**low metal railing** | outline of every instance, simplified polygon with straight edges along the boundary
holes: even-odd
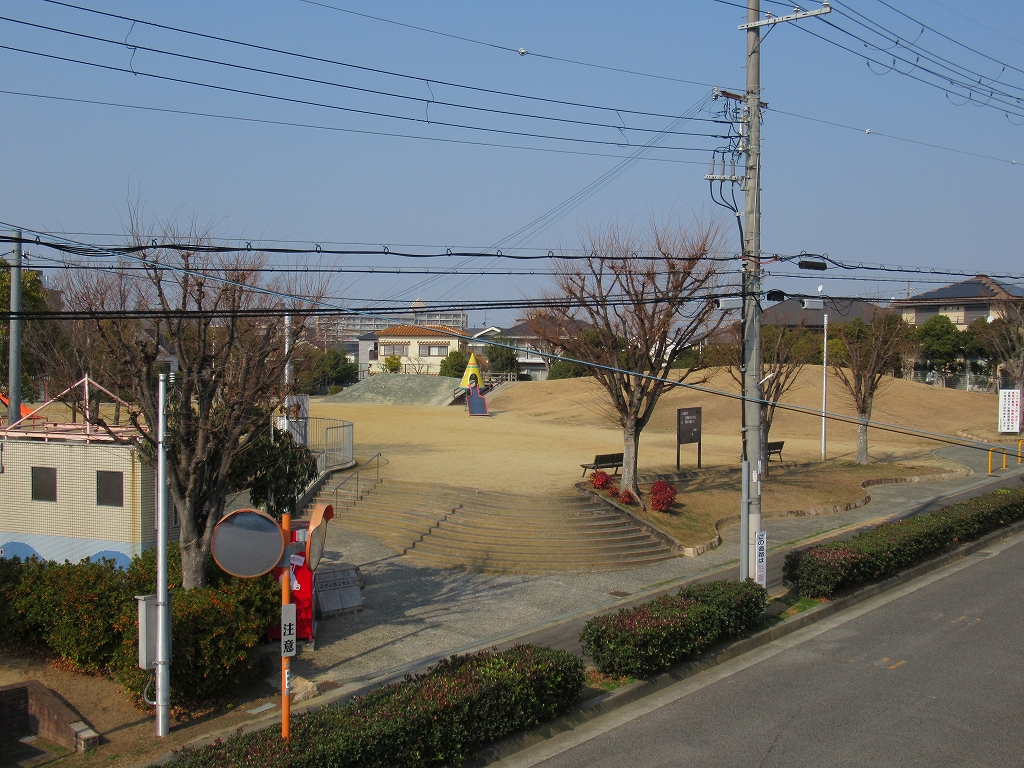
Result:
[[[354,500],[358,501],[361,498],[360,493],[360,474],[370,469],[369,464],[374,461],[374,467],[375,477],[373,481],[375,487],[380,481],[380,463],[382,455],[378,452],[352,473],[348,475],[332,489],[334,498],[334,505],[336,512],[339,508],[339,493],[342,489],[354,491]],[[354,481],[354,485],[347,488],[344,487]],[[364,488],[366,480],[364,479]]]

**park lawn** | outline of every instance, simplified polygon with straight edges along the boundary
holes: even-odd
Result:
[[[775,464],[768,479],[762,486],[762,508],[765,513],[777,513],[850,503],[863,498],[867,492],[861,485],[867,480],[897,478],[940,473],[954,469],[952,465],[876,462],[863,466],[842,459],[823,462]],[[715,522],[739,515],[740,490],[740,470],[715,468],[693,479],[676,483],[678,494],[675,506],[666,512],[642,511],[637,507],[635,513],[669,533],[685,546],[692,546],[706,542],[716,536]]]

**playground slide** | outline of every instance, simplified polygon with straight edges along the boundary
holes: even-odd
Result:
[[[32,411],[32,409],[23,404],[20,405],[21,417],[23,418],[27,417]],[[9,403],[8,398],[4,395],[0,393],[0,402],[5,406],[9,407]]]

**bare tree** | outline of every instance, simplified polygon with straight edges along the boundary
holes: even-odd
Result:
[[[171,224],[164,227],[161,241],[190,244],[196,251],[148,247],[156,240],[144,230],[137,208],[132,210],[131,243],[142,248],[144,270],[123,261],[104,271],[76,271],[64,277],[64,296],[69,309],[85,312],[124,312],[123,316],[92,321],[92,329],[104,363],[102,376],[116,394],[139,408],[129,418],[145,444],[155,449],[158,412],[158,373],[177,366],[168,399],[168,483],[171,497],[180,515],[184,587],[203,587],[213,528],[222,517],[231,469],[237,455],[263,430],[270,429],[269,414],[283,401],[283,374],[286,362],[284,322],[274,311],[283,311],[280,300],[262,289],[288,290],[286,286],[265,283],[261,270],[266,258],[256,251],[237,254],[208,253],[200,247],[210,244],[205,232],[193,226],[183,234]],[[290,303],[292,348],[305,326],[307,303]],[[160,313],[150,320],[132,316],[143,310]],[[107,426],[98,413],[90,414],[98,426]],[[315,298],[318,292],[306,290],[300,295]]]
[[[720,232],[717,226],[698,225],[692,229],[652,227],[651,232],[643,235],[615,227],[584,233],[579,258],[563,258],[556,261],[556,291],[548,297],[552,304],[528,312],[527,320],[533,332],[543,343],[569,357],[591,363],[590,373],[606,390],[623,431],[624,456],[621,489],[631,489],[638,497],[637,468],[639,439],[662,393],[673,385],[669,377],[681,382],[693,369],[674,372],[673,367],[682,352],[709,332],[715,310],[707,294],[716,284],[718,274],[710,255],[717,247]],[[637,259],[637,253],[654,254],[654,259]]]
[[[804,366],[819,356],[817,345],[819,339],[802,324],[791,328],[771,324],[762,326],[762,371],[763,377],[762,392],[761,443],[760,447],[763,475],[768,476],[767,444],[777,405],[785,394],[792,388]],[[703,360],[706,365],[725,367],[734,381],[742,388],[741,360],[742,356],[742,323],[736,323],[728,329],[725,342],[711,345],[704,351]]]
[[[994,307],[999,316],[990,323],[984,324],[978,322],[976,329],[981,345],[992,361],[1014,380],[1014,389],[1024,389],[1024,302],[1002,302]]]
[[[899,367],[907,350],[915,344],[913,328],[897,313],[879,309],[872,316],[869,324],[860,319],[836,326],[829,351],[830,363],[833,372],[842,382],[853,401],[859,418],[858,430],[857,463],[868,464],[867,430],[875,396],[885,375]]]

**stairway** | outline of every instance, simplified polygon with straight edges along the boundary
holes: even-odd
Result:
[[[675,556],[668,546],[642,529],[632,518],[600,500],[582,496],[536,497],[507,494],[437,484],[385,479],[379,485],[361,488],[360,498],[343,486],[336,499],[330,482],[314,501],[336,504],[334,524],[376,537],[415,562],[434,567],[452,567],[478,571],[539,574],[621,570],[648,565]]]

